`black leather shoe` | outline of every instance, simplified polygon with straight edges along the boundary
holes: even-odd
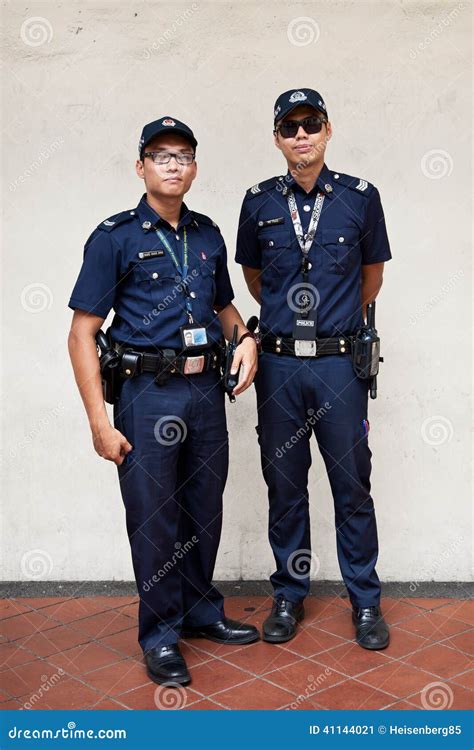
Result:
[[[267,619],[263,622],[263,640],[268,642],[275,643],[285,642],[292,639],[296,635],[297,623],[303,620],[305,614],[304,609],[303,602],[293,603],[287,600],[283,597],[277,597],[273,604],[271,613]]]
[[[171,688],[174,684],[181,685],[188,684],[191,680],[185,661],[179,649],[178,643],[152,648],[144,653],[147,670],[148,675],[152,681],[158,684],[169,684]]]
[[[370,606],[372,607],[361,608],[353,607],[352,614],[352,618],[353,622],[356,626],[356,641],[362,647],[371,650],[381,650],[388,646],[390,638],[389,633],[389,629],[383,617],[379,606]]]
[[[204,638],[219,643],[236,644],[247,644],[259,640],[259,632],[254,626],[238,622],[227,618],[208,625],[192,627],[184,627],[181,636],[184,638]]]

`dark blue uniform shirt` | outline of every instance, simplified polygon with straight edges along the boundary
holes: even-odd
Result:
[[[223,308],[233,300],[234,296],[228,272],[226,246],[218,228],[207,216],[191,211],[183,204],[180,220],[176,231],[151,208],[144,194],[137,207],[111,217],[100,224],[87,240],[84,250],[83,264],[69,302],[69,308],[83,310],[106,319],[112,307],[115,311],[111,331],[113,339],[137,346],[181,349],[180,327],[188,322],[182,279],[163,243],[156,233],[157,228],[163,233],[181,265],[183,265],[184,231],[186,227],[188,250],[188,287],[191,297],[194,322],[206,327],[209,344],[217,342],[222,334],[222,328],[213,306]],[[139,253],[158,252],[155,256],[141,258]]]
[[[245,195],[240,216],[237,242],[236,263],[262,270],[262,283],[260,327],[262,331],[270,331],[277,335],[291,337],[294,312],[288,302],[294,286],[302,283],[301,266],[302,256],[291,219],[285,190],[290,188],[294,192],[304,232],[307,232],[316,196],[321,190],[325,196],[317,230],[309,255],[311,266],[307,281],[318,291],[317,326],[317,337],[329,337],[354,333],[362,322],[361,297],[361,266],[390,260],[391,255],[379,193],[376,187],[364,180],[328,170],[325,164],[313,188],[308,194],[289,175],[273,178],[250,188]],[[275,219],[276,223],[265,223]]]

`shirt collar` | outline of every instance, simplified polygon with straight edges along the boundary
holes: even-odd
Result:
[[[142,196],[138,205],[135,210],[135,212],[138,216],[142,229],[146,232],[157,228],[162,223],[167,224],[166,220],[162,219],[160,215],[148,204],[145,192]],[[183,202],[181,209],[181,213],[178,228],[192,223],[193,217],[192,213]]]
[[[331,198],[333,195],[333,184],[330,172],[326,164],[324,163],[319,176],[309,194],[300,187],[292,175],[288,172],[284,182],[290,189],[304,192],[305,195],[311,195],[316,188],[322,192],[327,196]]]

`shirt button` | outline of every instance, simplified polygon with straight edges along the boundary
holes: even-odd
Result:
[[[181,277],[179,275],[175,275],[174,280],[175,282],[179,282],[181,281]]]
[[[190,297],[193,299],[195,299],[197,295],[196,296],[196,292],[192,291],[190,293]]]
[[[342,236],[341,235],[338,239],[339,242],[342,243],[344,242],[345,238]]]
[[[153,272],[152,277],[153,279],[157,279],[159,276],[160,275],[156,272]]]
[[[177,234],[175,235],[176,239],[177,240],[181,239],[180,238],[179,234]]]
[[[270,240],[268,244],[269,244],[269,247],[273,247],[274,245],[274,241]]]
[[[303,210],[306,212],[309,212],[311,209],[310,205],[307,205],[307,204],[303,206]]]
[[[339,176],[339,174],[334,174],[334,178],[337,179],[339,179],[340,174]]]

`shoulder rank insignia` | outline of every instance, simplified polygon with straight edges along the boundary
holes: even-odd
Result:
[[[355,188],[361,191],[365,191],[366,190],[368,186],[368,182],[362,179],[360,179],[358,184],[354,187],[357,187]]]
[[[255,195],[262,191],[259,184],[257,184],[250,188],[250,192]]]

